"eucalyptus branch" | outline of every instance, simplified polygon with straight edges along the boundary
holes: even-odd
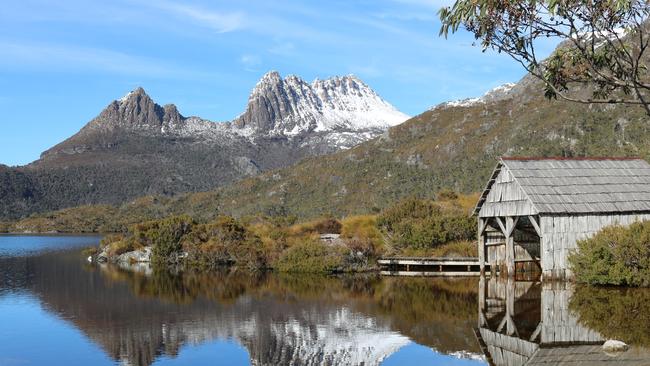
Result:
[[[645,34],[649,27],[650,3],[646,0],[573,1],[553,0],[532,1],[528,0],[516,0],[505,2],[497,2],[490,0],[456,0],[453,6],[440,11],[442,25],[440,34],[446,37],[449,31],[456,32],[461,26],[473,33],[485,49],[490,48],[507,54],[518,62],[532,75],[544,82],[547,98],[555,97],[578,103],[619,103],[643,106],[649,116],[650,110],[648,103],[650,87],[648,80],[645,54],[650,42]],[[553,37],[567,42],[547,60],[541,61],[537,57],[536,41],[546,37]],[[588,98],[571,95],[570,86],[576,83],[593,85],[592,97]],[[629,98],[618,95],[630,95],[634,97]],[[627,30],[624,35],[619,29]]]

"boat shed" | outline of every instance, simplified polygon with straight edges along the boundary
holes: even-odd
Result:
[[[513,275],[517,272],[529,269],[539,269],[545,279],[563,279],[572,277],[567,260],[568,254],[577,247],[577,242],[592,236],[603,228],[615,224],[624,225],[650,219],[650,164],[640,158],[511,158],[503,157],[498,162],[474,211],[478,218],[479,257],[482,273],[486,263],[490,265],[490,270]]]

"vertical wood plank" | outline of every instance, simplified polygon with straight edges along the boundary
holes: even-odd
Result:
[[[514,276],[515,272],[514,251],[514,239],[513,234],[515,222],[515,218],[510,216],[506,218],[506,259],[507,273],[509,277]]]
[[[480,270],[482,276],[485,272],[485,236],[484,232],[485,224],[485,219],[479,217],[478,222],[478,254],[479,258]]]

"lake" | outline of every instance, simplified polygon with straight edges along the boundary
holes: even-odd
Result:
[[[132,271],[113,266],[90,264],[81,253],[81,248],[97,244],[100,238],[91,236],[0,236],[0,365],[405,365],[475,365],[498,364],[523,365],[560,364],[564,361],[613,364],[650,365],[650,291],[635,289],[595,289],[563,283],[546,283],[478,278],[398,278],[373,275],[333,276],[288,275],[227,270],[210,273],[173,273],[144,269]],[[605,354],[599,346],[607,338],[621,339],[632,345],[629,351],[617,354]]]

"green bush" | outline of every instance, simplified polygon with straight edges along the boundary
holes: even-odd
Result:
[[[607,227],[590,239],[577,242],[578,250],[570,254],[568,259],[577,281],[595,285],[617,285],[650,287],[650,221],[634,223],[628,227],[616,226]]]
[[[276,265],[277,270],[284,272],[321,273],[331,273],[341,271],[343,267],[345,258],[343,251],[346,249],[339,247],[331,247],[316,241],[305,241],[305,242],[297,244],[287,249],[281,256]]]
[[[316,222],[315,227],[316,231],[320,234],[324,234],[331,233],[340,234],[342,228],[342,224],[336,219],[331,217],[328,217],[323,219]]]
[[[183,240],[182,247],[188,254],[188,262],[195,266],[214,268],[221,265],[237,264],[253,269],[263,268],[266,264],[266,257],[261,239],[248,230],[240,223],[232,217],[222,216],[209,223],[197,225]]]
[[[111,243],[108,247],[108,251],[107,251],[110,256],[118,256],[125,253],[133,251],[142,247],[139,243],[136,242],[133,238],[129,237],[130,238],[123,238],[117,241]]]
[[[393,247],[398,250],[411,249],[430,249],[454,241],[465,241],[475,239],[475,221],[463,210],[455,207],[441,206],[436,201],[422,200],[411,198],[398,203],[382,212],[378,218],[378,226],[389,239]]]
[[[341,237],[349,248],[355,252],[360,252],[371,257],[382,254],[384,250],[383,236],[377,226],[377,218],[373,215],[358,215],[345,218],[342,222]]]
[[[442,201],[444,201],[457,200],[459,197],[458,193],[450,189],[441,189],[436,195],[436,199]]]
[[[115,242],[120,241],[124,238],[124,236],[120,234],[107,234],[100,240],[99,247],[103,248]]]
[[[340,234],[342,226],[340,222],[334,218],[329,217],[325,217],[310,221],[296,224],[289,226],[291,236],[292,235],[307,235],[316,233],[321,234],[331,233]]]
[[[152,221],[141,224],[135,225],[133,229],[133,239],[138,243],[144,246],[152,246],[152,263],[161,264],[175,262],[182,248],[181,239],[192,230],[193,225],[195,224],[192,218],[186,215],[174,216],[162,220]]]

